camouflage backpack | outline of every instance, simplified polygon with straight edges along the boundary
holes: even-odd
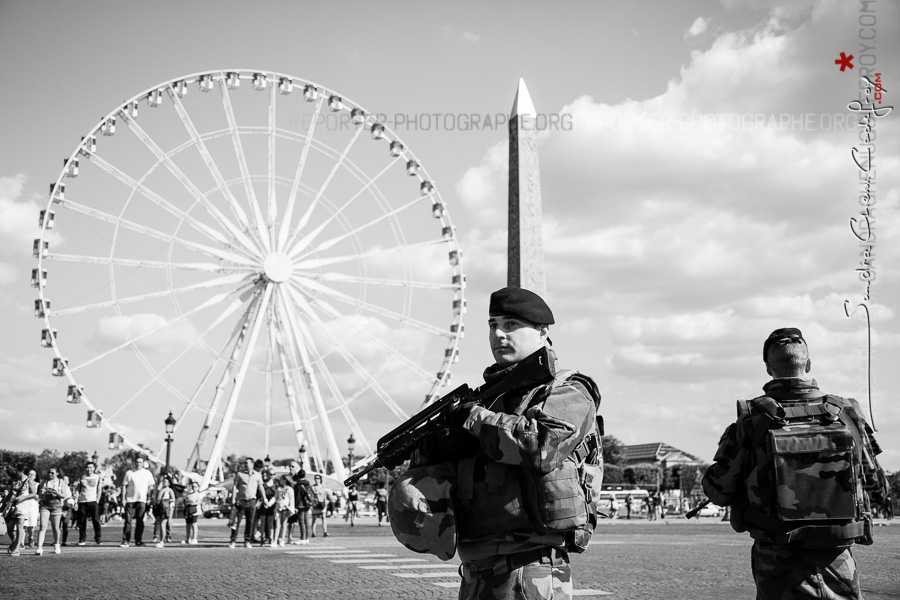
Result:
[[[751,415],[751,452],[757,458],[758,486],[748,498],[748,504],[736,511],[736,518],[745,522],[732,524],[737,530],[740,525],[765,532],[766,539],[775,543],[811,547],[832,547],[849,545],[855,542],[871,543],[871,517],[867,496],[864,491],[861,454],[863,446],[860,433],[851,415],[852,405],[843,398],[827,395],[818,402],[780,402],[765,396],[738,402],[738,413]]]
[[[587,548],[597,523],[604,471],[602,447],[602,436],[604,432],[604,421],[599,409],[601,397],[593,380],[577,372],[567,371],[561,381],[573,380],[582,384],[589,392],[595,404],[595,428],[572,453],[577,465],[580,484],[587,504],[588,522],[579,526],[566,534],[566,550],[577,553],[583,553]]]

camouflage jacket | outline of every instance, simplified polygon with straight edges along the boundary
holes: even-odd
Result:
[[[587,519],[583,496],[570,489],[571,499],[564,490],[577,486],[577,467],[571,459],[573,452],[594,429],[596,406],[588,390],[579,382],[567,380],[555,385],[545,385],[521,392],[500,396],[487,407],[475,407],[462,426],[478,439],[479,451],[475,457],[458,463],[458,483],[456,490],[460,522],[459,556],[464,561],[492,560],[496,557],[546,546],[565,547],[565,534],[545,529],[532,519],[534,513],[547,507],[543,494],[555,491],[561,502],[573,502],[572,517]],[[507,373],[495,365],[485,371],[485,380],[489,382]],[[550,486],[547,492],[540,492],[545,484]]]
[[[481,451],[488,458],[499,463],[547,473],[559,467],[592,429],[595,416],[595,405],[588,391],[581,383],[570,381],[550,390],[550,386],[541,386],[550,394],[541,400],[541,389],[529,396],[529,392],[499,396],[489,407],[475,407],[463,425],[465,429],[478,438]],[[486,383],[503,376],[507,372],[494,365],[486,370],[484,376]]]
[[[708,469],[702,480],[702,486],[707,496],[713,503],[723,506],[761,506],[771,495],[771,483],[766,475],[767,465],[760,466],[766,459],[766,450],[762,447],[753,448],[751,439],[754,423],[752,414],[744,414],[728,427],[722,435],[713,463]],[[857,401],[851,398],[847,400],[851,407],[850,415],[861,435],[863,442],[861,456],[865,490],[872,502],[882,502],[886,495],[883,474],[875,457],[881,450],[873,436],[873,431],[863,417]],[[825,394],[820,392],[814,379],[779,378],[769,381],[763,388],[765,395],[777,401],[784,406],[823,398]],[[750,526],[750,534],[757,539],[767,539],[765,533]]]

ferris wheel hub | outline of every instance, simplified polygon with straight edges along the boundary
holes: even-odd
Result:
[[[273,282],[277,283],[281,283],[287,280],[292,275],[294,267],[292,260],[286,253],[276,252],[267,256],[264,263],[264,273],[267,278]]]

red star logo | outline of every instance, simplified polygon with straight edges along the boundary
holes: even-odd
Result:
[[[840,54],[840,59],[837,59],[833,62],[837,65],[840,65],[840,71],[843,73],[848,66],[851,70],[855,67],[851,62],[854,57],[852,54],[848,56],[842,51]]]

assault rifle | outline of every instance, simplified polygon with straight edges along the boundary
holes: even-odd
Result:
[[[391,469],[403,463],[426,437],[443,426],[447,416],[458,406],[473,401],[483,406],[502,394],[516,390],[528,389],[538,385],[550,383],[556,375],[555,359],[545,346],[514,365],[506,376],[492,384],[485,384],[472,391],[466,383],[460,386],[416,414],[378,440],[375,458],[366,467],[344,480],[345,487],[353,484],[370,472],[380,467]]]

